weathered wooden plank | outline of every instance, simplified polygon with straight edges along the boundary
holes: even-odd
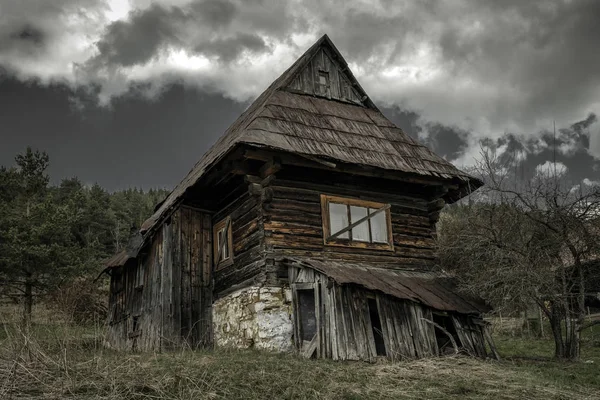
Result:
[[[331,356],[334,361],[340,359],[339,342],[339,335],[337,321],[337,311],[334,285],[328,289],[328,301],[329,309],[328,309],[330,329],[331,352]]]
[[[346,286],[340,287],[340,291],[342,303],[342,307],[344,319],[344,323],[346,334],[346,339],[347,359],[352,360],[359,360],[359,355],[356,340],[355,325],[352,316],[354,312],[350,298],[350,287]]]

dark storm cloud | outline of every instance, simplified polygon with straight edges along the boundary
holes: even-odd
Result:
[[[455,159],[462,154],[468,145],[467,138],[469,133],[437,124],[427,124],[423,127],[419,122],[420,116],[416,113],[402,110],[398,107],[388,108],[383,107],[381,111],[407,134],[425,144],[433,150],[437,154],[450,161]],[[425,129],[427,134],[423,135]]]
[[[247,51],[257,54],[269,50],[265,42],[260,36],[246,33],[237,33],[233,37],[222,39],[217,39],[209,43],[199,45],[195,47],[195,51],[201,53],[217,57],[224,62],[233,62],[242,52]]]
[[[507,131],[528,135],[536,134],[548,121],[557,120],[560,127],[591,112],[598,112],[600,93],[600,53],[597,49],[597,39],[600,35],[600,2],[594,0],[468,1],[398,1],[384,0],[367,3],[352,0],[306,1],[243,0],[160,0],[152,1],[130,2],[135,8],[129,14],[105,26],[90,46],[96,52],[82,62],[77,59],[73,80],[79,84],[97,83],[106,87],[105,96],[117,96],[126,91],[130,82],[139,79],[139,67],[144,67],[143,79],[152,80],[168,73],[183,74],[172,64],[164,60],[171,52],[183,51],[189,56],[200,55],[211,59],[210,73],[194,71],[186,76],[186,84],[211,85],[229,97],[240,99],[251,97],[249,90],[224,84],[226,74],[246,74],[247,80],[261,83],[252,92],[253,97],[276,76],[260,76],[238,61],[245,55],[279,54],[274,51],[287,44],[298,56],[305,48],[294,43],[299,37],[307,34],[314,37],[327,32],[348,60],[359,66],[364,85],[374,99],[418,113],[423,124],[450,126],[479,135],[498,136]],[[29,14],[40,21],[59,22],[43,16],[55,14],[29,10]],[[381,72],[395,69],[397,76],[386,78]],[[161,58],[163,63],[156,68],[146,65]],[[273,73],[270,68],[263,68],[264,74]],[[266,63],[278,61],[268,57]],[[87,0],[87,5],[100,3]],[[75,1],[61,0],[69,5]]]
[[[0,51],[6,51],[12,49],[21,48],[25,51],[31,51],[35,49],[38,49],[44,45],[45,35],[41,30],[33,26],[25,24],[3,38],[0,38]]]
[[[261,19],[246,19],[249,15],[246,8],[249,3],[236,3],[225,0],[198,0],[181,7],[153,4],[147,9],[131,11],[126,20],[116,21],[109,25],[96,45],[100,53],[87,63],[86,68],[92,72],[100,66],[114,67],[119,66],[127,67],[148,62],[168,48],[182,49],[194,54],[203,55],[226,63],[233,62],[243,53],[259,54],[270,50],[265,41],[258,33],[269,34],[278,34],[284,26],[278,23],[263,24]]]
[[[97,63],[128,66],[147,62],[155,56],[165,44],[170,43],[177,45],[182,45],[177,36],[177,26],[188,21],[189,17],[178,8],[167,9],[155,4],[146,10],[132,12],[127,21],[117,21],[108,26],[102,39],[96,44],[100,53],[91,63]]]
[[[86,104],[81,110],[74,109],[71,102],[72,92],[69,87],[62,85],[41,85],[34,83],[24,85],[13,79],[0,79],[0,165],[14,165],[14,157],[29,145],[49,153],[51,178],[55,184],[63,178],[77,176],[86,184],[98,183],[109,190],[137,187],[149,188],[154,187],[172,188],[191,168],[200,157],[243,110],[245,106],[215,94],[207,94],[178,85],[171,85],[153,102],[130,93],[117,99],[111,108],[97,107],[93,98],[80,97]]]
[[[580,107],[582,103],[592,103],[596,101],[600,82],[598,71],[600,64],[600,53],[597,49],[597,39],[600,35],[600,2],[593,0],[567,1],[554,1],[500,2],[491,0],[474,7],[469,16],[475,24],[482,24],[481,28],[465,29],[450,23],[443,27],[440,42],[446,64],[458,73],[469,71],[476,76],[489,78],[491,82],[504,80],[520,90],[525,107],[521,109],[518,118],[524,120],[533,120],[545,114],[551,118],[553,113],[561,118],[564,110]],[[495,117],[509,120],[511,116],[505,114],[515,112],[514,108],[508,107]]]

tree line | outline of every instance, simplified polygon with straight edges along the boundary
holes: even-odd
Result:
[[[77,177],[64,179],[57,185],[51,185],[48,172],[50,160],[47,153],[28,148],[24,153],[16,155],[14,167],[0,166],[0,296],[20,302],[23,306],[24,321],[28,324],[31,319],[32,306],[39,298],[79,277],[96,275],[101,271],[103,262],[126,245],[130,236],[153,211],[155,205],[169,193],[165,189],[154,190],[129,189],[110,193],[97,184],[90,186],[83,184]]]

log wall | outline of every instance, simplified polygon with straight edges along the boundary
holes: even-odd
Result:
[[[441,207],[438,203],[425,195],[393,194],[375,190],[366,186],[354,186],[337,184],[318,183],[276,178],[266,189],[268,195],[264,205],[264,224],[266,249],[270,251],[275,259],[290,256],[303,256],[373,263],[381,267],[431,270],[436,260],[435,227]],[[324,245],[321,209],[321,194],[355,198],[391,204],[391,217],[394,249],[391,251],[351,247],[329,246]],[[285,278],[286,271],[279,269],[280,278]]]
[[[235,200],[229,204],[222,207],[212,218],[215,223],[229,216],[231,217],[233,246],[233,264],[215,270],[215,278],[214,293],[217,298],[245,286],[250,286],[259,282],[264,278],[264,236],[260,193],[250,193],[245,185],[243,190]]]

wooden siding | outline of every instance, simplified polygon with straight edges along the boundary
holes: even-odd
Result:
[[[318,358],[331,358],[335,360],[360,360],[373,361],[377,356],[376,348],[368,305],[368,298],[375,298],[387,357],[395,360],[435,356],[439,354],[432,314],[435,310],[417,303],[398,299],[376,291],[370,291],[355,285],[342,285],[332,284],[328,277],[308,268],[300,268],[290,267],[289,273],[291,284],[294,309],[294,329],[295,343],[301,354],[310,357],[313,353],[313,348],[305,341],[300,340],[297,290],[314,289],[317,330],[314,340],[314,352]],[[476,324],[470,316],[458,314],[451,314],[457,333],[459,346],[467,353],[486,358],[486,352],[482,326]]]
[[[334,56],[332,52],[323,47],[317,52],[304,68],[304,69],[297,74],[287,88],[296,91],[304,93],[362,105],[361,98],[357,91],[352,84],[352,79],[344,71],[345,67],[342,67],[338,62],[334,61]],[[320,90],[319,77],[319,73],[326,73],[328,80],[328,85],[324,90]]]
[[[178,209],[154,236],[147,252],[132,263],[121,268],[123,290],[115,294],[114,289],[119,283],[114,272],[111,284],[110,308],[114,310],[122,310],[118,317],[110,316],[108,340],[115,348],[128,349],[153,350],[173,347],[186,343],[192,347],[211,344],[211,313],[212,295],[210,270],[212,261],[211,254],[211,219],[209,215],[186,207]]]
[[[439,208],[432,208],[431,201],[416,196],[392,194],[374,191],[366,186],[362,190],[357,187],[328,184],[324,175],[319,183],[278,179],[274,180],[268,190],[270,194],[264,205],[264,216],[265,242],[268,248],[272,249],[274,258],[290,256],[303,256],[342,260],[368,262],[383,266],[424,270],[431,270],[436,259],[435,244],[435,224],[438,218]],[[321,194],[325,194],[358,198],[391,204],[391,217],[394,251],[363,248],[355,248],[325,245],[323,238],[323,223],[321,209]]]

